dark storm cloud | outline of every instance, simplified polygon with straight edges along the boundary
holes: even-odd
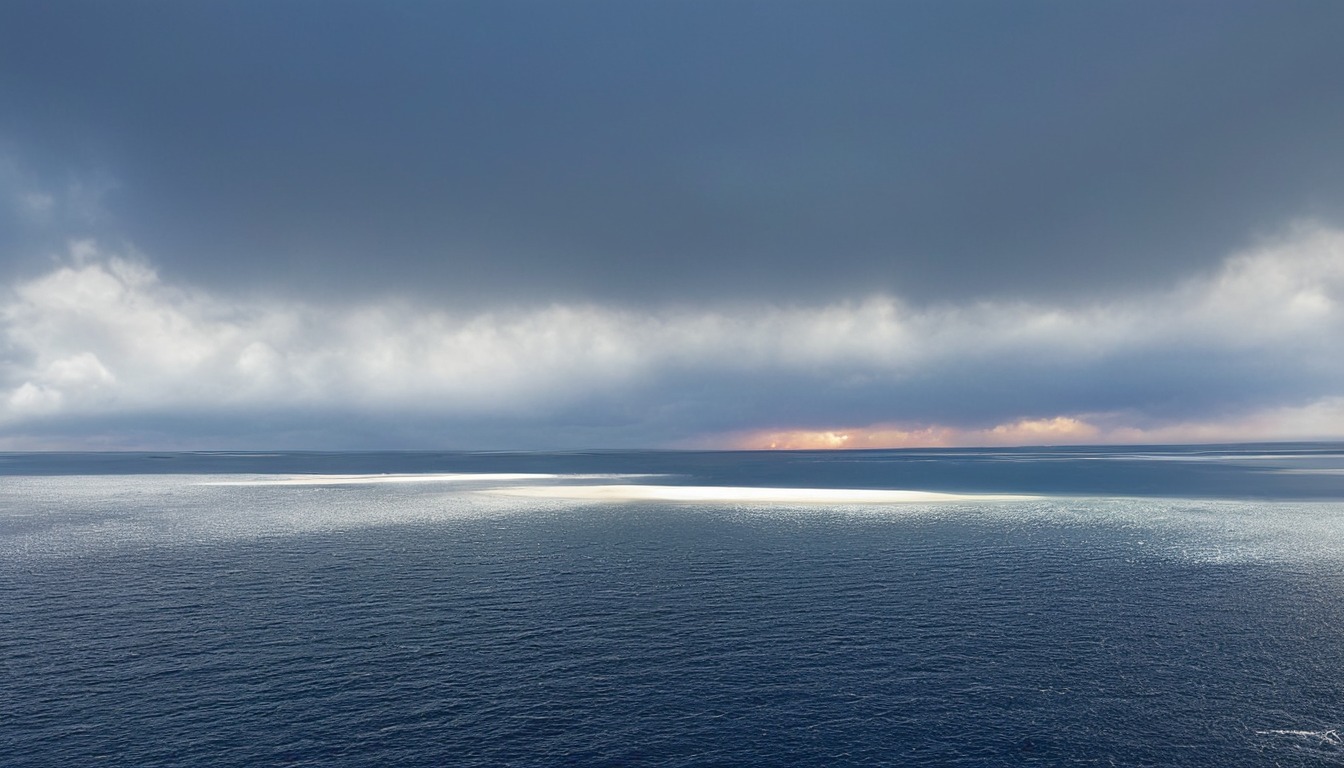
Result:
[[[1344,6],[1331,2],[1102,3],[490,2],[376,4],[315,2],[191,3],[9,2],[0,13],[0,147],[21,172],[31,215],[2,222],[9,267],[29,275],[56,235],[122,238],[151,256],[167,279],[223,288],[340,295],[412,292],[456,305],[582,298],[610,302],[832,298],[888,291],[912,300],[1088,294],[1149,286],[1213,266],[1230,251],[1298,216],[1344,223],[1344,101],[1337,94],[1344,68]],[[100,216],[76,216],[58,204],[89,177],[103,178]],[[62,225],[41,221],[42,195],[51,196]]]

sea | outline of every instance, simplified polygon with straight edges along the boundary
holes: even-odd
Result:
[[[1176,447],[780,452],[609,451],[554,453],[0,453],[0,766],[910,766],[1087,765],[1344,766],[1344,444],[1273,444]]]

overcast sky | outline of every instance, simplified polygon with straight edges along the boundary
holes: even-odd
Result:
[[[1344,439],[1344,4],[1337,2],[914,2],[638,2],[87,2],[11,0],[0,6],[0,448],[262,448],[878,447],[900,445]]]

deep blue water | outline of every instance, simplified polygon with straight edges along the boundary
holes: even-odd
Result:
[[[1342,447],[1315,445],[1187,449],[802,453],[388,454],[12,454],[0,456],[0,765],[155,765],[1315,765],[1344,763],[1344,475]],[[499,486],[593,483],[879,488],[1038,494],[1024,501],[841,505],[586,501],[483,494]],[[548,472],[561,478],[294,484],[293,474]]]

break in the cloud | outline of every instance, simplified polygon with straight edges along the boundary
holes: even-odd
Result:
[[[716,436],[703,442],[708,446],[758,450],[824,450],[923,447],[1128,444],[1146,445],[1324,440],[1339,440],[1344,431],[1344,397],[1329,397],[1301,406],[1281,406],[1228,415],[1223,420],[1194,422],[1158,422],[1146,427],[1136,427],[1123,420],[1136,414],[1105,413],[1016,420],[984,428],[963,428],[940,425],[882,424],[830,429],[766,429]]]
[[[598,444],[775,447],[872,447],[906,445],[1207,441],[1344,437],[1344,232],[1304,223],[1277,240],[1229,257],[1218,269],[1170,288],[1103,303],[1078,304],[980,301],[918,308],[886,294],[845,302],[636,310],[596,304],[549,304],[507,311],[458,313],[411,300],[369,301],[356,305],[240,298],[165,282],[143,256],[77,242],[54,270],[11,286],[0,303],[0,424],[11,447],[56,445],[116,434],[123,441],[264,445],[297,441],[344,447],[364,441],[451,447],[556,447]]]

